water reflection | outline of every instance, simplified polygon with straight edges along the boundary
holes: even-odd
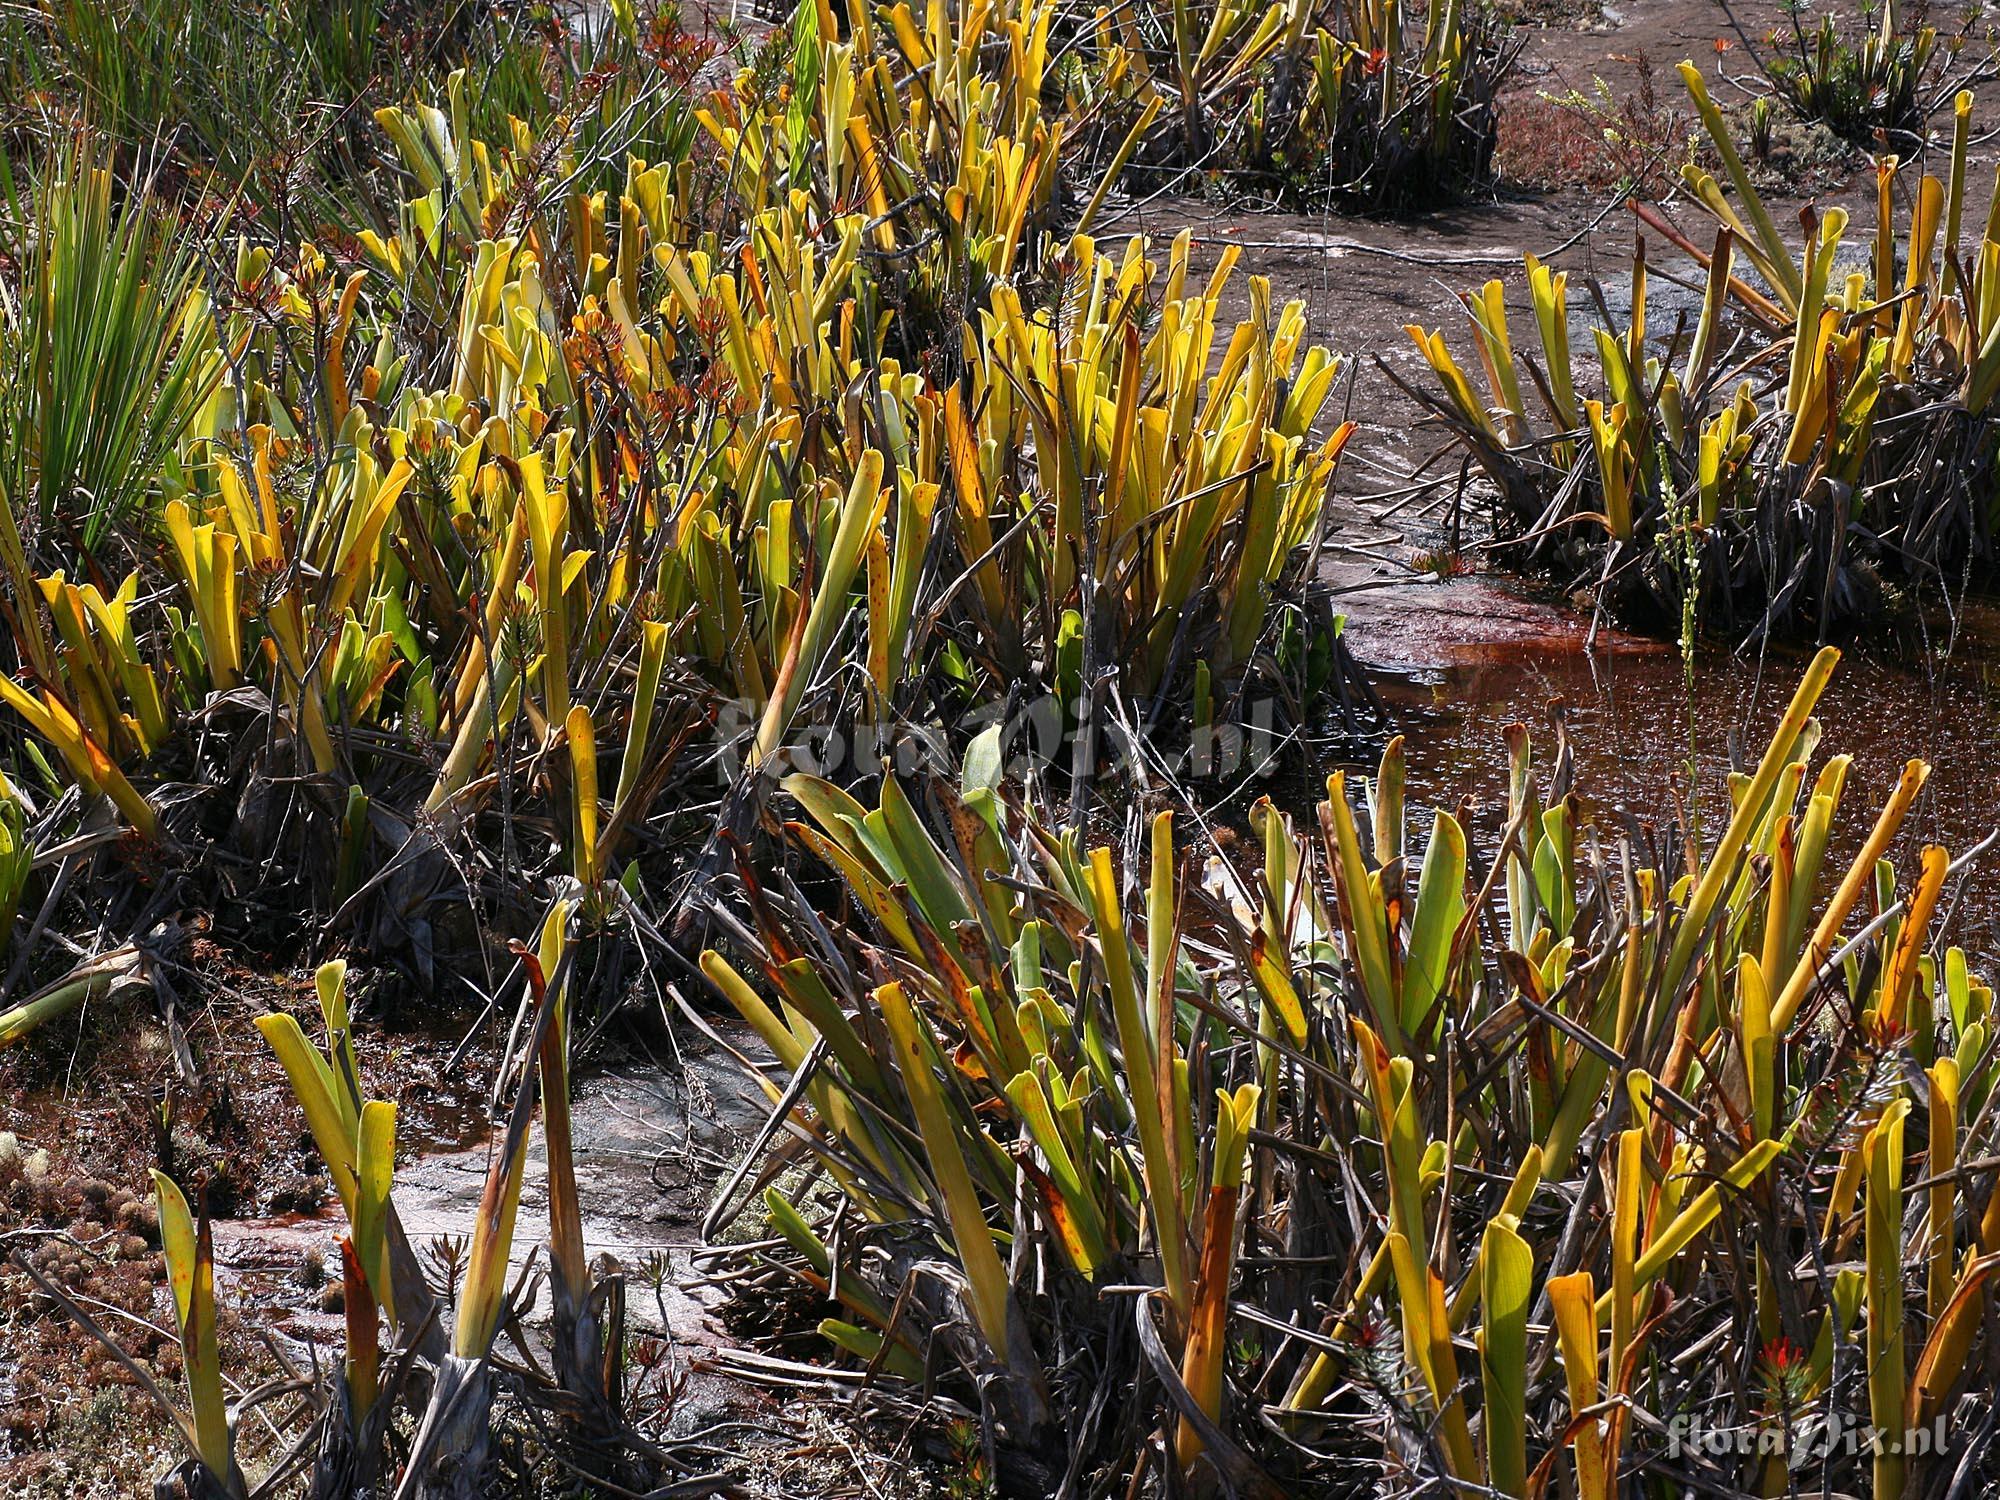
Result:
[[[1550,711],[1559,708],[1569,726],[1579,793],[1608,838],[1627,815],[1670,839],[1690,805],[1711,839],[1727,807],[1725,776],[1732,764],[1755,763],[1810,654],[1776,647],[1758,656],[1705,650],[1689,668],[1674,646],[1600,635],[1596,649],[1585,650],[1585,624],[1567,612],[1528,602],[1485,580],[1465,580],[1403,600],[1362,604],[1349,624],[1359,657],[1387,671],[1382,688],[1406,736],[1410,805],[1473,805],[1473,827],[1494,839],[1501,830],[1507,783],[1501,729],[1516,720],[1530,725],[1539,748],[1553,745]],[[2000,822],[2000,609],[1975,604],[1957,619],[1914,625],[1889,642],[1850,646],[1818,711],[1824,732],[1816,765],[1835,752],[1854,758],[1841,815],[1846,850],[1857,848],[1906,759],[1918,755],[1932,764],[1932,775],[1895,851],[1899,874],[1908,879],[1919,843],[1939,842],[1955,853],[1973,846]],[[1975,951],[2000,954],[2000,852],[1961,879],[1951,936]]]

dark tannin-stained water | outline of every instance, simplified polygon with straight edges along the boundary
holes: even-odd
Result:
[[[1481,577],[1356,594],[1350,603],[1349,634],[1356,656],[1370,665],[1406,739],[1410,807],[1474,805],[1473,827],[1492,841],[1503,827],[1507,769],[1501,731],[1516,720],[1530,726],[1543,766],[1555,743],[1549,713],[1558,705],[1565,715],[1576,766],[1576,788],[1609,840],[1627,815],[1668,835],[1692,792],[1701,826],[1711,840],[1727,816],[1725,777],[1732,764],[1755,765],[1812,652],[1788,647],[1742,654],[1702,649],[1689,668],[1677,646],[1603,632],[1586,650],[1587,619]],[[2000,606],[1974,602],[1950,617],[1902,628],[1893,642],[1850,644],[1818,711],[1823,731],[1814,767],[1838,752],[1854,759],[1841,807],[1838,848],[1857,849],[1906,760],[1920,756],[1933,770],[1895,852],[1899,879],[1909,879],[1920,843],[1939,842],[1956,856],[2000,826]],[[2000,848],[1995,848],[1958,880],[1949,938],[1989,957],[2000,953]],[[1413,835],[1428,825],[1412,813]]]

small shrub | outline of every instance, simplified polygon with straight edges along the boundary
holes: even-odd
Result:
[[[1495,162],[1501,177],[1542,190],[1581,188],[1655,198],[1670,188],[1694,149],[1693,113],[1663,105],[1658,98],[1650,61],[1641,57],[1635,87],[1621,97],[1602,79],[1595,79],[1591,90],[1512,101],[1500,117]]]
[[[1822,123],[1842,138],[1864,149],[1920,150],[1925,143],[1929,119],[1957,92],[1993,77],[2000,64],[1990,37],[1975,37],[1983,7],[1967,6],[1956,32],[1944,35],[1928,22],[1927,5],[1881,0],[1863,7],[1858,24],[1825,14],[1816,28],[1805,25],[1803,4],[1786,6],[1788,35],[1773,34],[1781,50],[1762,63],[1770,86],[1802,119]]]

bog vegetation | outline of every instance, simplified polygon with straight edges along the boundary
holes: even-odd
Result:
[[[2000,381],[2000,195],[1982,207],[1966,168],[1972,95],[1958,95],[1943,176],[1877,158],[1874,231],[1849,243],[1850,213],[1838,206],[1807,216],[1804,244],[1795,251],[1760,198],[1730,124],[1691,63],[1680,71],[1723,176],[1694,161],[1684,168],[1685,195],[1710,226],[1691,235],[1643,204],[1638,220],[1667,244],[1674,271],[1702,292],[1696,315],[1648,334],[1649,241],[1641,234],[1631,264],[1628,305],[1614,310],[1597,286],[1582,317],[1594,347],[1599,395],[1580,388],[1567,274],[1527,259],[1532,319],[1517,345],[1501,280],[1462,295],[1484,381],[1477,387],[1439,330],[1408,329],[1436,378],[1436,389],[1403,388],[1434,412],[1484,475],[1495,540],[1518,562],[1597,589],[1599,606],[1643,629],[1710,629],[1752,641],[1776,635],[1816,639],[1881,617],[1897,598],[1947,590],[1993,570],[1995,423],[1990,408]]]
[[[637,971],[754,1032],[770,1123],[708,1212],[709,1269],[738,1299],[806,1312],[813,1362],[769,1367],[866,1391],[1008,1494],[1651,1493],[1671,1480],[1719,1492],[1973,1493],[1988,1459],[1805,1443],[1800,1420],[1987,1434],[2000,1197],[1993,1189],[1993,994],[1942,926],[1954,852],[1896,842],[1928,772],[1916,759],[1877,807],[1814,714],[1839,652],[1812,655],[1765,749],[1729,776],[1728,803],[1646,827],[1593,821],[1564,740],[1508,731],[1504,823],[1405,807],[1402,739],[1306,812],[1257,800],[1224,858],[1210,814],[1240,790],[1245,725],[1380,727],[1318,570],[1362,371],[1236,251],[1119,232],[1135,198],[1204,183],[1290,205],[1393,211],[1486,189],[1512,41],[1478,4],[801,4],[776,27],[695,27],[670,7],[520,13],[407,2],[252,8],[200,0],[59,0],[0,12],[0,734],[1,1046],[153,974],[180,912],[316,972],[318,1021],[259,1020],[338,1203],[343,1357],[249,1389],[229,1368],[202,1184],[153,1174],[179,1382],[123,1353],[119,1327],[27,1250],[21,1270],[168,1411],[185,1449],[165,1483],[190,1496],[696,1492],[728,1475],[673,1432],[671,1391],[626,1324],[640,1269],[589,1258],[571,1139],[571,1077]],[[1879,161],[1872,236],[1829,207],[1788,238],[1757,194],[1730,114],[1683,68],[1705,138],[1686,168],[1687,229],[1649,207],[1622,305],[1530,258],[1525,318],[1500,280],[1466,296],[1474,361],[1412,327],[1434,386],[1403,383],[1475,469],[1498,559],[1585,583],[1618,619],[1678,634],[1825,639],[1990,568],[2000,359],[2000,230],[1968,172],[1970,98],[1933,156]],[[463,972],[516,1013],[477,1230],[447,1275],[419,1256],[396,1213],[397,1109],[367,1093],[340,952],[436,993]],[[1882,130],[1923,131],[1932,41],[1908,58],[1886,11],[1878,35],[1773,80],[1799,112],[1844,107],[1857,68]],[[1648,279],[1663,244],[1701,293],[1697,319],[1648,324]],[[532,1142],[546,1159],[546,1223],[519,1215]],[[1751,1436],[1746,1458],[1682,1444],[1687,1422]],[[283,1441],[245,1463],[252,1423]]]

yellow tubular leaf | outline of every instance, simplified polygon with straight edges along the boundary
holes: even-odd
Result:
[[[948,1114],[917,1019],[899,984],[892,982],[875,990],[875,999],[894,1044],[901,1075],[933,1175],[938,1184],[957,1253],[966,1271],[971,1307],[982,1337],[1003,1364],[1009,1357],[1008,1316],[1011,1287],[967,1166],[964,1142]]]
[[[1403,1046],[1397,1001],[1388,958],[1386,920],[1380,888],[1364,863],[1358,833],[1346,795],[1344,772],[1336,772],[1328,779],[1325,809],[1332,826],[1339,894],[1347,915],[1353,954],[1377,1026],[1391,1054],[1400,1056]]]
[[[1935,1321],[1920,1356],[1907,1398],[1909,1420],[1916,1429],[1927,1427],[1941,1411],[1964,1370],[1965,1360],[1985,1318],[1982,1293],[1986,1282],[2000,1269],[2000,1253],[1969,1260],[1949,1301]]]
[[[452,1354],[464,1359],[483,1359],[490,1351],[505,1300],[505,1282],[527,1153],[527,1132],[523,1130],[517,1148],[496,1157],[489,1168],[471,1238],[471,1245],[452,1343]]]
[[[588,709],[579,703],[571,708],[566,718],[566,736],[572,765],[575,842],[573,854],[573,874],[587,888],[594,886],[599,874],[598,832],[599,828],[598,773],[594,726]]]
[[[1883,1020],[1893,1026],[1902,1026],[1932,918],[1940,900],[1949,864],[1948,852],[1936,845],[1928,845],[1921,852],[1921,872],[1904,917],[1882,981],[1878,1009]]]
[[[1909,761],[1896,788],[1828,906],[1782,992],[1772,1006],[1771,1023],[1775,1034],[1787,1032],[1819,980],[1819,970],[1829,956],[1846,917],[1872,883],[1877,862],[1884,856],[1928,776],[1930,767],[1919,759]]]
[[[351,1223],[355,1219],[357,1185],[351,1135],[338,1100],[339,1085],[323,1055],[307,1039],[294,1017],[280,1011],[257,1017],[254,1023],[279,1059]]]
[[[1909,1101],[1893,1099],[1861,1145],[1866,1171],[1865,1244],[1867,1299],[1866,1367],[1871,1421],[1878,1432],[1897,1436],[1907,1430],[1903,1290],[1902,1286],[1903,1126]],[[1872,1463],[1875,1500],[1901,1500],[1906,1462],[1899,1441],[1878,1444]]]
[[[1580,1415],[1598,1403],[1600,1391],[1598,1371],[1598,1321],[1594,1312],[1596,1298],[1591,1272],[1582,1271],[1549,1280],[1546,1288],[1556,1322],[1574,1433],[1572,1441],[1580,1500],[1607,1500],[1601,1420]]]
[[[171,1179],[155,1168],[153,1175],[163,1245],[175,1302],[185,1377],[189,1391],[194,1445],[199,1458],[226,1491],[234,1494],[232,1449],[218,1348],[212,1253],[206,1219],[197,1228],[184,1195]]]
[[[1256,1085],[1244,1084],[1233,1096],[1218,1089],[1212,1184],[1206,1202],[1193,1312],[1183,1355],[1181,1379],[1211,1422],[1221,1422],[1228,1296],[1233,1275],[1237,1234],[1236,1219],[1249,1134],[1261,1092]],[[1185,1470],[1205,1448],[1192,1423],[1183,1418],[1177,1438],[1177,1457]]]
[[[1533,1289],[1533,1255],[1506,1215],[1497,1217],[1487,1225],[1480,1251],[1482,1322],[1480,1345],[1485,1404],[1483,1417],[1489,1486],[1503,1496],[1524,1497],[1527,1483],[1526,1440],[1526,1391],[1527,1317]]]
[[[357,1186],[352,1240],[370,1286],[392,1326],[396,1321],[388,1238],[386,1233],[395,1150],[396,1107],[392,1102],[372,1100],[363,1105],[359,1120]]]
[[[1723,1173],[1721,1182],[1705,1188],[1667,1224],[1656,1231],[1632,1268],[1634,1292],[1641,1292],[1662,1274],[1719,1213],[1723,1187],[1740,1191],[1764,1171],[1784,1148],[1783,1141],[1767,1140],[1758,1142]]]
[[[1109,848],[1091,850],[1088,879],[1102,958],[1109,983],[1114,1020],[1126,1070],[1128,1092],[1140,1140],[1142,1169],[1146,1179],[1163,1279],[1177,1315],[1185,1320],[1192,1310],[1185,1263],[1185,1227],[1182,1220],[1179,1186],[1173,1172],[1166,1139],[1172,1123],[1163,1118],[1159,1103],[1161,1096],[1153,1049],[1131,963],[1131,954]]]
[[[720,953],[708,949],[701,955],[700,964],[703,973],[738,1011],[788,1071],[795,1072],[804,1062],[807,1048]]]
[[[670,636],[669,628],[663,622],[648,620],[642,626],[641,654],[624,752],[621,761],[619,778],[614,796],[612,817],[614,824],[622,822],[628,814],[639,780],[649,742]]]
[[[1510,1218],[1518,1225],[1542,1179],[1545,1157],[1540,1147],[1530,1146],[1524,1154],[1523,1159],[1495,1216]],[[1454,1332],[1464,1328],[1480,1290],[1479,1257],[1483,1250],[1477,1252],[1451,1307],[1451,1319]]]
[[[1677,931],[1667,964],[1663,987],[1667,994],[1675,993],[1698,948],[1707,939],[1709,919],[1724,891],[1735,879],[1738,860],[1751,833],[1763,820],[1765,805],[1781,773],[1794,756],[1793,748],[1840,659],[1838,648],[1824,647],[1817,653],[1772,737],[1771,742],[1723,835],[1709,859]],[[1772,1020],[1781,1031],[1790,1023],[1781,1001]]]

